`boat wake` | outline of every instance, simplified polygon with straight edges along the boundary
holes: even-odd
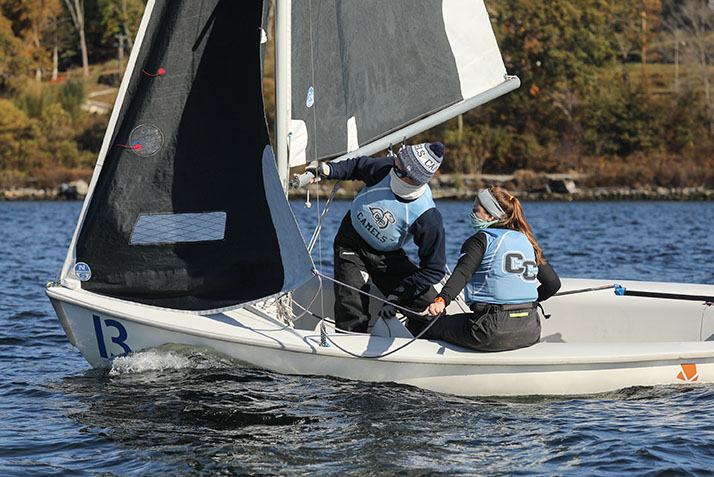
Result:
[[[170,344],[145,350],[114,358],[107,374],[112,377],[151,372],[177,370],[204,370],[233,368],[244,365],[238,361],[207,348],[199,348],[183,345]]]

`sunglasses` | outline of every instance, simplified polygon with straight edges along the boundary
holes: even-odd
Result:
[[[393,169],[398,178],[404,178],[408,176],[407,172],[404,171],[398,168],[395,163],[395,165],[393,165]]]

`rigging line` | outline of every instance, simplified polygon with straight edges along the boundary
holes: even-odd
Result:
[[[337,325],[335,321],[324,316],[318,314],[306,308],[299,304],[300,303],[295,302],[295,305],[304,310],[303,314],[308,314],[322,321],[324,320],[327,323],[334,326]],[[364,336],[366,333],[348,331],[336,328],[340,334],[345,334],[359,336]]]
[[[357,358],[374,359],[385,357],[401,350],[410,345],[423,336],[444,314],[442,313],[431,320],[427,326],[416,336],[411,339],[406,343],[393,350],[376,355],[357,354],[345,349],[336,343],[328,334],[324,325],[324,318],[320,325],[321,336],[324,336],[327,341],[341,351],[349,355]]]
[[[612,284],[610,285],[605,285],[597,287],[594,287],[579,289],[558,292],[553,296],[562,296],[581,293],[593,291],[596,291],[614,288],[620,287],[618,284]]]
[[[335,322],[324,317],[324,316],[316,314],[316,313],[311,311],[308,305],[308,308],[304,307],[299,303],[298,302],[294,302],[295,306],[299,307],[303,312],[301,316],[308,314],[322,321],[323,320],[331,324],[335,324]]]
[[[714,302],[707,302],[706,304],[705,302],[705,307],[702,311],[700,329],[700,341],[703,341],[703,335],[704,317],[705,313],[709,307],[710,307],[714,306]]]
[[[339,189],[340,181],[338,180],[333,187],[317,226],[315,230],[308,246],[308,251],[311,252],[314,246],[318,236],[324,223],[325,218],[331,204],[332,203],[338,189]],[[318,193],[319,195],[319,188]]]
[[[303,317],[307,312],[314,316],[317,316],[313,313],[308,310],[313,304],[317,298],[318,294],[321,294],[322,288],[322,281],[318,276],[318,282],[319,284],[314,296],[313,297],[310,302],[307,306],[307,308],[303,307],[300,303],[293,299],[293,303],[303,310],[303,312],[292,320],[295,321]],[[323,317],[317,317],[322,318]]]
[[[426,316],[426,312],[417,312],[401,306],[395,303],[391,302],[386,299],[372,294],[347,284],[327,275],[323,274],[314,268],[312,273],[340,285],[381,302],[385,304],[390,304],[396,309],[400,310],[403,314],[407,314],[421,317]]]
[[[458,293],[451,302],[455,302],[463,313],[468,313],[472,311],[465,306],[465,302],[463,298],[463,293]],[[442,279],[442,288],[448,280],[452,273],[448,264],[445,264],[445,268],[449,276]]]
[[[307,307],[303,307],[298,301],[292,301],[296,306],[303,310],[303,313],[296,317],[295,320],[299,319],[306,314],[309,314],[314,317],[320,319],[321,323],[323,321],[331,324],[336,326],[336,322],[327,318],[323,315],[318,315],[309,309],[312,305],[318,293],[322,292],[322,279],[318,275],[318,280],[320,284],[316,293],[313,297],[311,302]],[[366,333],[347,331],[349,330],[340,330],[340,333],[353,335],[358,336],[362,336]]]
[[[307,313],[320,319],[325,319],[321,316],[316,315],[308,310],[313,304],[315,300],[320,293],[322,289],[322,281],[318,276],[318,282],[319,284],[314,296],[312,298],[307,306],[307,308],[303,306],[291,297],[291,302],[299,307],[304,312],[289,319],[293,323],[303,317]],[[277,305],[280,299],[291,294],[293,292],[289,292],[278,296],[273,300],[272,305]]]
[[[325,314],[324,293],[320,293],[320,307],[323,317]],[[320,244],[318,248],[319,254],[319,260],[321,272],[323,267],[322,250],[322,243],[320,239]],[[320,188],[318,187],[316,196],[317,196],[317,211],[319,216],[320,204]],[[320,286],[322,285],[322,280],[323,279],[319,278]]]
[[[315,92],[315,79],[314,56],[313,22],[312,7],[312,0],[308,0],[308,10],[310,21],[309,27],[310,39],[311,79],[311,83],[310,85],[313,89],[313,99]],[[316,115],[317,117],[317,101],[313,100],[313,133],[314,137],[313,144],[314,154],[313,159],[317,160],[318,156],[317,149],[317,137],[318,133]]]

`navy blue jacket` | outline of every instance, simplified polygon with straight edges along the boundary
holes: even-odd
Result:
[[[439,282],[445,274],[446,255],[445,250],[445,234],[442,216],[437,208],[431,208],[422,214],[412,225],[408,230],[418,248],[419,264],[419,271],[403,279],[395,290],[395,294],[401,297],[407,297],[420,295],[432,285]],[[394,165],[393,157],[372,158],[367,156],[328,164],[331,170],[329,178],[344,180],[362,180],[368,187],[376,184],[386,177]]]

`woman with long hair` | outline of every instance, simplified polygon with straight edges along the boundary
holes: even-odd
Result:
[[[541,327],[537,308],[538,304],[555,294],[560,287],[560,280],[551,265],[546,261],[526,219],[519,200],[503,188],[494,187],[478,192],[470,217],[475,233],[463,244],[457,265],[436,299],[425,311],[431,316],[440,315],[451,301],[463,290],[467,304],[473,312],[440,317],[425,334],[424,338],[442,340],[479,351],[502,351],[530,346],[539,340]]]

